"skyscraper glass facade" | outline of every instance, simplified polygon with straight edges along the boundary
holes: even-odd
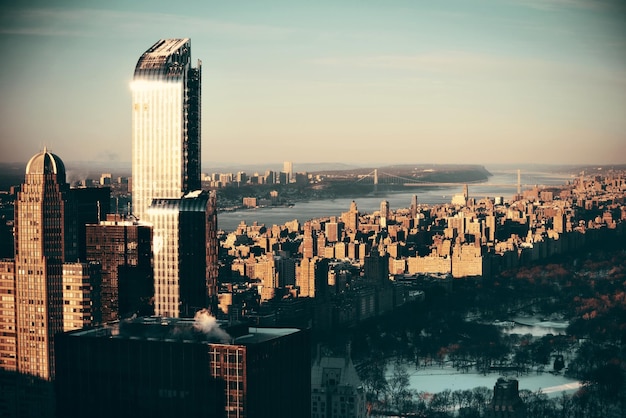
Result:
[[[215,192],[191,192],[180,199],[154,199],[146,212],[153,223],[154,282],[155,314],[168,317],[193,317],[197,311],[214,305],[217,297],[217,252],[218,244],[216,234]]]
[[[174,199],[189,191],[200,189],[200,115],[201,111],[200,100],[201,82],[200,61],[195,69],[191,67],[191,55],[190,40],[186,38],[161,40],[156,43],[141,56],[136,66],[131,86],[132,96],[132,166],[133,188],[133,213],[141,219],[145,218],[146,210],[154,198]]]

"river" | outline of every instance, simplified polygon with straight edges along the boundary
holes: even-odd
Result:
[[[371,213],[379,209],[382,200],[388,200],[392,210],[409,207],[414,193],[418,198],[418,203],[431,205],[449,203],[453,195],[462,193],[463,186],[456,187],[444,187],[433,189],[428,189],[420,187],[407,187],[406,191],[390,192],[380,192],[356,198],[347,198],[326,199],[296,202],[293,207],[270,207],[219,213],[218,218],[218,227],[227,232],[233,231],[243,221],[250,226],[255,221],[269,227],[273,225],[280,225],[295,219],[302,222],[312,219],[330,216],[338,216],[349,210],[351,201],[355,200],[360,213]],[[492,171],[486,168],[493,174],[486,183],[469,183],[469,197],[480,199],[486,197],[495,197],[500,196],[507,199],[516,193],[517,171],[500,169]],[[535,172],[522,172],[521,181],[523,185],[536,185],[552,186],[564,184],[572,179],[570,174],[534,171]]]

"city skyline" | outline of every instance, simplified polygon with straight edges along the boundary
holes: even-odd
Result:
[[[204,154],[203,165],[292,161],[296,164],[316,161],[356,163],[490,163],[619,164],[624,163],[626,122],[622,116],[626,108],[626,35],[622,24],[626,8],[617,1],[506,1],[444,2],[331,3],[299,4],[277,1],[233,5],[216,2],[186,4],[184,13],[177,4],[137,2],[133,4],[59,1],[53,6],[39,2],[1,7],[0,46],[6,60],[0,86],[6,104],[0,113],[0,162],[23,162],[45,146],[69,161],[131,162],[131,71],[139,54],[158,38],[189,37],[195,50],[191,60],[203,60],[203,143],[212,150]]]

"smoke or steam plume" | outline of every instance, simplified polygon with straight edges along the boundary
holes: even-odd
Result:
[[[222,342],[227,343],[231,338],[229,334],[221,328],[217,322],[216,318],[211,315],[205,308],[195,313],[194,320],[194,329],[205,334],[209,337],[216,338]]]
[[[73,185],[76,183],[81,182],[89,178],[93,178],[93,176],[91,177],[87,170],[80,170],[72,169],[68,170],[66,167],[66,180],[69,184]],[[99,180],[100,175],[96,176]]]

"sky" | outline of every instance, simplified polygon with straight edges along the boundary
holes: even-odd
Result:
[[[297,171],[297,163],[342,162],[353,164],[433,163],[493,163],[626,164],[626,3],[621,0],[488,0],[234,1],[26,1],[0,5],[0,162],[25,162],[45,146],[66,161],[129,162],[131,158],[131,100],[129,84],[139,56],[160,38],[191,38],[192,60],[202,60],[202,166],[293,162]]]

